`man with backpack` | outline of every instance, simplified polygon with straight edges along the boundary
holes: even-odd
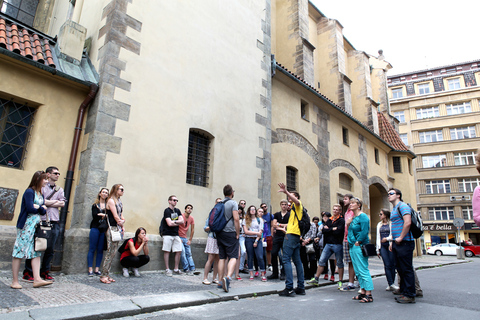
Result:
[[[393,239],[392,250],[395,260],[397,271],[400,277],[400,289],[401,297],[395,298],[398,303],[415,303],[415,297],[416,293],[415,288],[415,276],[413,266],[413,252],[415,247],[414,238],[410,231],[411,219],[411,209],[402,199],[402,192],[398,189],[394,188],[390,188],[388,192],[388,200],[394,207],[391,213],[391,234]]]
[[[209,226],[211,231],[216,232],[216,237],[219,250],[219,262],[218,271],[219,279],[223,279],[221,285],[225,292],[229,292],[231,278],[234,272],[239,251],[239,241],[240,227],[237,202],[233,200],[234,195],[234,191],[231,185],[228,184],[222,189],[225,197],[221,202],[216,204],[209,216]],[[225,273],[225,262],[228,257],[229,261]],[[221,217],[217,217],[219,213]]]
[[[300,255],[300,236],[301,238],[300,222],[303,216],[303,206],[301,202],[299,193],[295,191],[289,192],[284,183],[279,183],[280,190],[277,192],[282,192],[286,194],[288,198],[292,203],[292,209],[290,213],[283,244],[283,265],[286,277],[285,284],[286,286],[284,290],[279,293],[280,296],[285,296],[290,297],[296,294],[305,295],[304,273]],[[293,274],[291,260],[294,262],[297,275],[297,287],[293,289]]]

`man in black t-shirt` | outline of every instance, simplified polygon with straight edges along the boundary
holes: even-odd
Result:
[[[179,264],[181,256],[183,245],[178,233],[178,226],[184,222],[180,210],[176,208],[178,201],[177,197],[175,195],[171,195],[168,199],[169,205],[170,206],[165,209],[163,218],[165,221],[163,232],[163,245],[162,249],[164,253],[164,259],[166,267],[166,275],[171,277],[174,273],[177,274],[181,274],[181,271],[179,269]],[[169,268],[169,256],[171,251],[175,253],[174,268],[173,272]]]
[[[278,279],[279,275],[278,258],[282,261],[280,250],[282,247],[285,234],[290,214],[288,210],[288,200],[280,200],[281,211],[274,214],[274,216],[271,226],[272,224],[273,243],[271,255],[272,255],[272,267],[273,273],[266,278],[270,279]],[[282,267],[280,278],[282,280],[285,280],[284,270]]]

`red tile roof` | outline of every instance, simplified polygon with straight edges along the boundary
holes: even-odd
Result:
[[[0,17],[0,47],[4,48],[12,52],[23,56],[27,58],[51,67],[56,68],[56,66],[52,56],[52,50],[50,45],[50,41],[40,34],[16,24],[10,21]]]
[[[378,115],[379,129],[381,138],[393,147],[398,151],[409,151],[409,149],[403,142],[400,137],[398,133],[387,119],[383,113],[379,112]]]

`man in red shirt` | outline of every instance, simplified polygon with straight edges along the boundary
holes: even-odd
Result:
[[[193,238],[194,234],[194,230],[195,224],[193,216],[191,214],[193,210],[193,205],[187,204],[185,207],[185,213],[182,214],[183,218],[183,224],[179,225],[178,234],[182,241],[183,247],[181,255],[181,260],[183,267],[184,272],[188,275],[194,275],[195,270],[195,266],[191,251],[191,242]],[[189,227],[191,227],[190,231],[190,235],[187,240],[187,235]]]

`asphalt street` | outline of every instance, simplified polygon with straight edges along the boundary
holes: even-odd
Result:
[[[173,319],[178,320],[201,319],[281,319],[336,319],[347,318],[368,319],[440,319],[478,319],[480,310],[480,277],[478,276],[480,267],[480,258],[468,263],[418,270],[418,274],[424,294],[424,298],[417,298],[415,304],[400,304],[395,302],[393,293],[385,291],[386,283],[385,276],[374,278],[374,303],[364,304],[351,300],[356,292],[342,292],[331,286],[308,289],[306,296],[298,296],[289,298],[272,295],[197,306],[180,308],[129,317],[117,318],[122,320],[145,319]]]

